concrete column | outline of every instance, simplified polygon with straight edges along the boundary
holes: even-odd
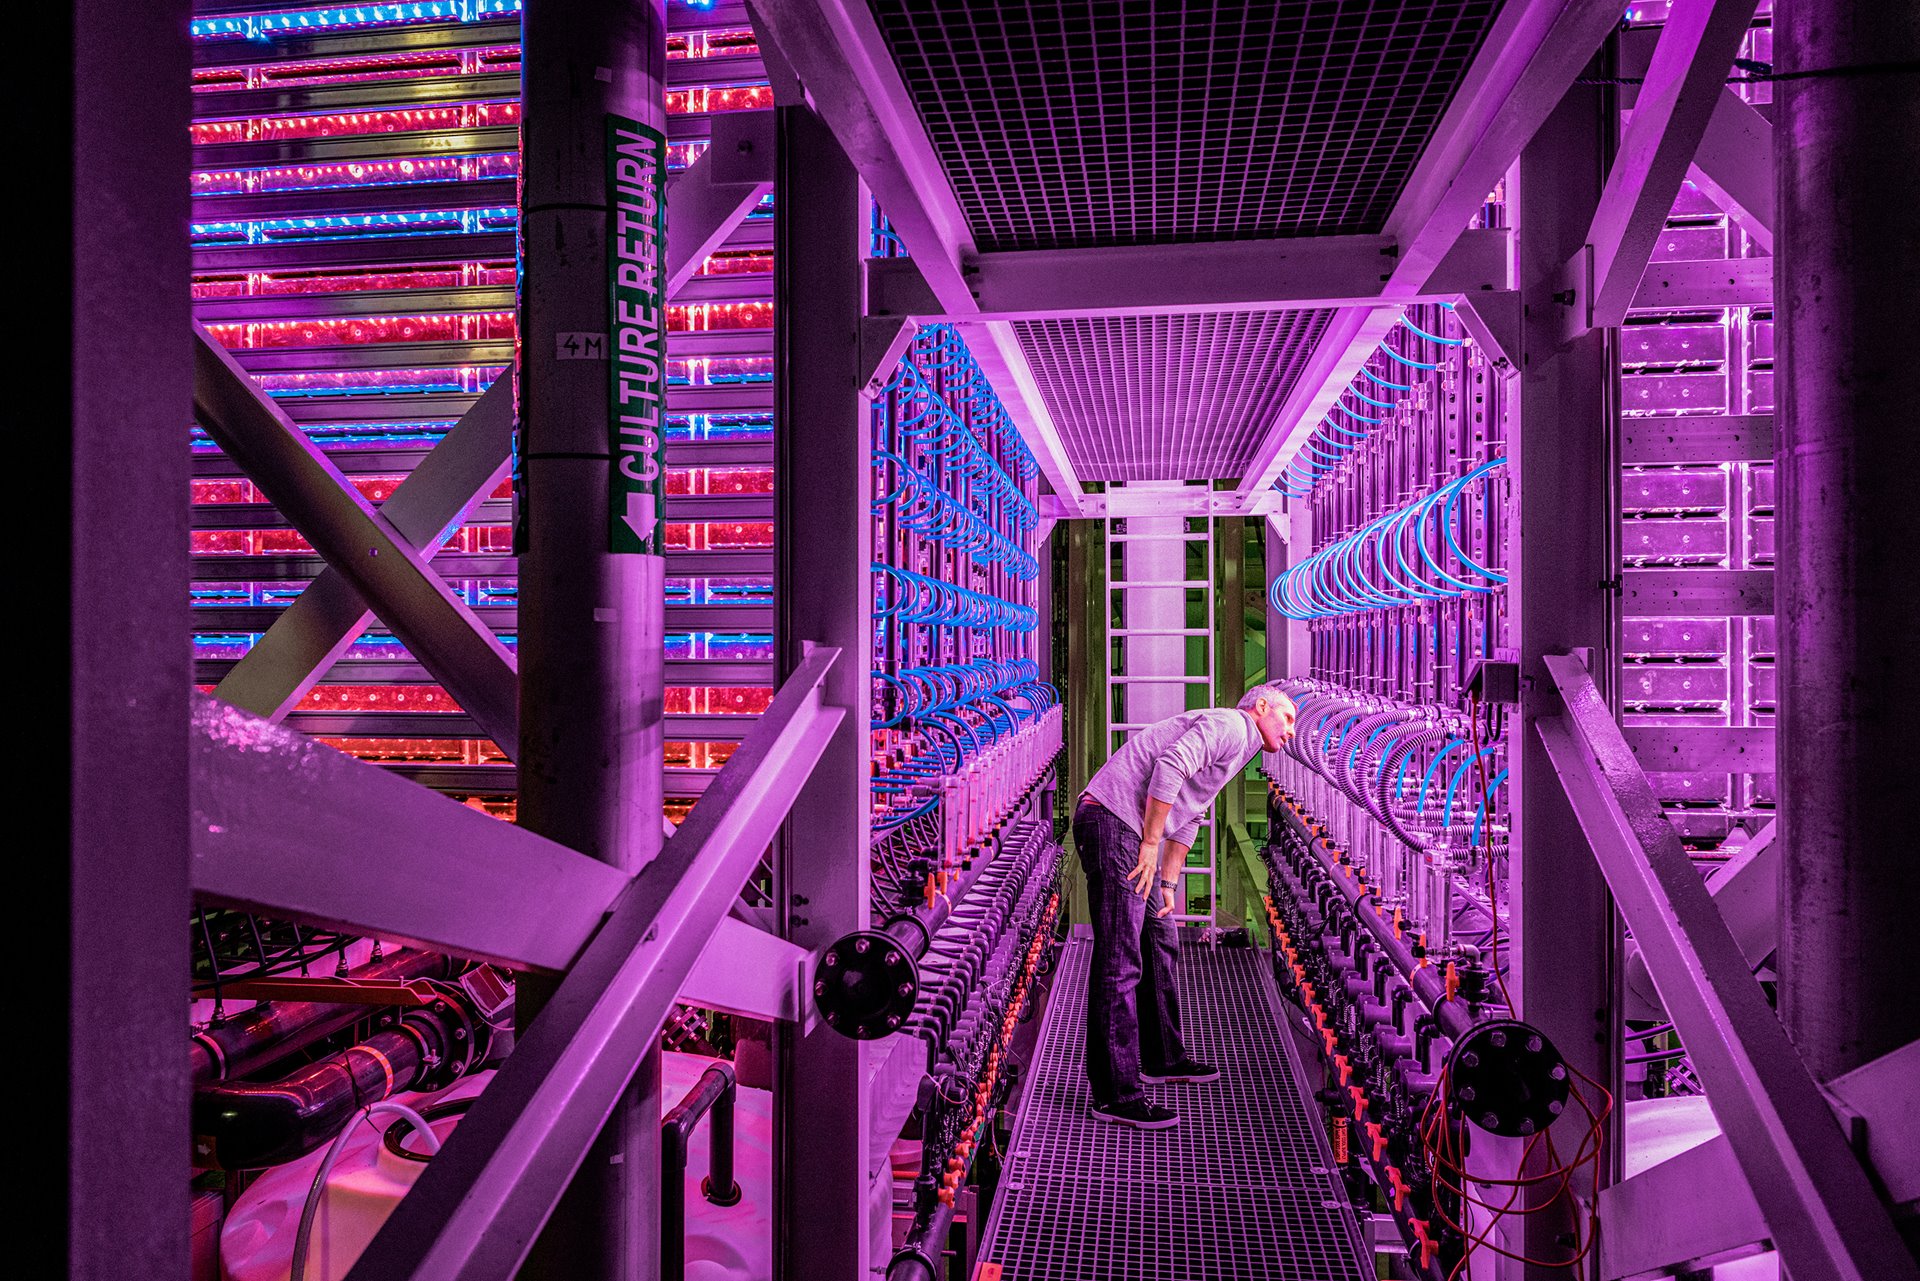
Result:
[[[775,888],[788,938],[811,950],[871,923],[869,874],[872,524],[869,409],[858,393],[858,334],[863,305],[861,269],[865,210],[856,173],[837,140],[810,108],[777,106],[775,293],[778,648],[782,678],[796,667],[808,642],[839,647],[843,654],[826,681],[825,701],[849,710],[794,805],[781,840]],[[869,1113],[868,1050],[821,1023],[803,1037],[789,1024],[777,1029],[775,1275],[781,1281],[864,1277],[886,1256],[885,1217],[873,1211],[875,1168]]]
[[[1541,658],[1586,647],[1603,688],[1611,685],[1610,591],[1605,584],[1616,573],[1612,555],[1610,353],[1603,330],[1564,344],[1555,336],[1564,304],[1554,297],[1558,268],[1581,248],[1601,191],[1611,119],[1600,89],[1576,86],[1523,152],[1512,192],[1518,278],[1524,305],[1523,360],[1510,453],[1519,513],[1510,526],[1511,608],[1523,666],[1522,706],[1510,764],[1514,847],[1508,885],[1510,924],[1501,960],[1512,964],[1507,983],[1521,1017],[1542,1029],[1575,1068],[1612,1088],[1610,1044],[1616,1020],[1610,968],[1615,916],[1603,877],[1534,726],[1539,717],[1560,715],[1561,704]],[[1562,1214],[1528,1215],[1508,1248],[1540,1260],[1564,1259],[1569,1251],[1557,1238],[1572,1226]],[[1510,1266],[1501,1275],[1565,1276],[1565,1269]],[[1579,1146],[1574,1122],[1563,1119],[1559,1148],[1565,1154]]]
[[[1912,559],[1920,540],[1920,504],[1915,497],[1914,359],[1910,317],[1920,279],[1920,7],[1860,0],[1782,0],[1776,9],[1774,147],[1777,169],[1776,356],[1778,513],[1779,813],[1783,848],[1778,969],[1784,1022],[1817,1079],[1828,1080],[1920,1036],[1920,991],[1901,959],[1911,950],[1911,909],[1920,885],[1904,798],[1912,790],[1914,717],[1920,706],[1920,596]]]
[[[35,500],[53,509],[34,520],[33,558],[66,559],[71,583],[65,653],[37,656],[36,677],[65,672],[55,717],[70,724],[68,755],[36,769],[31,801],[65,811],[70,834],[66,867],[28,872],[38,910],[68,917],[66,943],[52,947],[48,980],[27,985],[44,1037],[59,1046],[45,1072],[60,1100],[68,1155],[58,1194],[64,1204],[66,1275],[79,1281],[184,1281],[188,1274],[186,1006],[189,980],[188,563],[189,456],[184,429],[192,417],[188,239],[189,7],[183,0],[146,4],[78,0],[35,56],[56,70],[26,134],[54,139],[55,169],[72,177],[47,185],[53,219],[67,218],[71,237],[49,230],[54,276],[72,280],[71,329],[62,336],[57,317],[18,372],[21,401],[70,385],[71,427],[37,421],[16,436],[19,474],[35,478]],[[65,44],[71,43],[72,80],[59,80]]]
[[[523,547],[519,569],[520,822],[531,830],[633,873],[652,860],[663,843],[664,557],[612,552],[610,367],[606,359],[558,359],[557,335],[610,332],[608,115],[618,115],[664,131],[665,17],[663,0],[528,0],[524,18],[521,348],[519,396]],[[528,1259],[527,1276],[570,1281],[657,1276],[660,1106],[657,1053],[648,1056]],[[554,985],[522,979],[519,1018],[534,1018]]]

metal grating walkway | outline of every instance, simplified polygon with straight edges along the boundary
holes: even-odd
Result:
[[[1092,938],[1078,930],[1065,946],[1028,1085],[975,1275],[1019,1281],[1336,1281],[1375,1275],[1341,1188],[1276,1009],[1277,1000],[1258,951],[1186,945],[1179,964],[1182,1013],[1190,1053],[1222,1068],[1221,1081],[1203,1085],[1149,1086],[1150,1097],[1180,1112],[1181,1124],[1168,1131],[1146,1132],[1094,1121],[1084,1071],[1085,997]]]

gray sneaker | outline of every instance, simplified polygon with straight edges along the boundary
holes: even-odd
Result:
[[[1189,1058],[1167,1068],[1157,1070],[1141,1069],[1141,1079],[1145,1082],[1155,1084],[1180,1083],[1205,1083],[1219,1080],[1221,1074],[1217,1068]]]
[[[1099,1120],[1148,1130],[1170,1128],[1178,1124],[1179,1116],[1172,1111],[1142,1099],[1118,1104],[1093,1104],[1092,1115]]]

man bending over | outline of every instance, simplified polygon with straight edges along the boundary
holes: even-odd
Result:
[[[1180,713],[1136,733],[1090,780],[1077,805],[1072,832],[1088,883],[1094,943],[1088,998],[1086,1062],[1095,1118],[1145,1129],[1162,1129],[1178,1124],[1178,1115],[1145,1099],[1142,1083],[1217,1081],[1219,1070],[1189,1057],[1180,1034],[1175,975],[1179,947],[1176,923],[1169,918],[1184,864],[1202,818],[1217,793],[1240,776],[1259,750],[1278,751],[1293,732],[1296,706],[1277,686],[1265,683],[1249,691],[1234,709],[1212,708]]]

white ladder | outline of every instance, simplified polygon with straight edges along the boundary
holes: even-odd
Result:
[[[1213,706],[1216,695],[1215,614],[1213,519],[1209,516],[1134,516],[1104,518],[1107,543],[1122,547],[1120,577],[1108,576],[1107,619],[1120,619],[1108,636],[1122,641],[1119,671],[1110,673],[1107,706],[1109,753],[1158,720],[1188,709],[1187,690],[1196,685],[1204,689],[1204,706]],[[1218,801],[1206,813],[1181,878],[1173,920],[1216,927],[1219,895]],[[1204,626],[1187,626],[1189,594],[1197,589],[1203,602]],[[1198,543],[1201,549],[1200,578],[1186,578],[1187,547]],[[1188,640],[1199,638],[1203,673],[1188,672]],[[1204,883],[1207,911],[1190,911],[1197,880]],[[1141,484],[1126,489],[1160,488]]]

